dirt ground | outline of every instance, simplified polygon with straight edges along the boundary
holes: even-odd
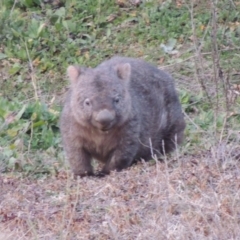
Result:
[[[9,174],[0,176],[1,193],[0,198],[0,239],[6,240],[19,239],[128,239],[240,239],[240,161],[234,157],[225,149],[224,155],[216,154],[216,149],[194,156],[187,156],[178,157],[176,154],[161,162],[141,162],[122,172],[114,172],[103,178],[86,177],[75,181],[68,171],[59,172],[56,176],[35,180],[28,178],[22,178]]]

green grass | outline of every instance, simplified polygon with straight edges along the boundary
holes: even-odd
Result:
[[[221,131],[226,113],[221,111],[216,118],[212,105],[207,100],[203,91],[199,88],[199,96],[192,92],[192,84],[198,85],[194,71],[197,66],[193,64],[192,58],[195,53],[193,45],[193,31],[191,19],[190,4],[182,4],[178,5],[173,1],[145,1],[139,6],[133,5],[126,1],[124,6],[110,0],[64,1],[46,2],[35,0],[8,1],[4,0],[0,2],[0,38],[1,44],[0,63],[2,79],[1,84],[0,106],[1,144],[1,162],[3,172],[16,169],[22,170],[30,163],[26,160],[26,154],[33,154],[37,151],[46,150],[50,148],[54,149],[53,159],[57,158],[57,152],[61,152],[58,122],[64,90],[68,83],[64,77],[68,64],[76,64],[93,67],[113,55],[123,55],[142,58],[157,65],[171,66],[169,69],[177,79],[178,75],[190,77],[192,82],[184,89],[179,81],[180,96],[185,112],[191,117],[195,125],[189,122],[186,132],[186,146],[192,146],[201,145],[204,132],[211,134]],[[239,12],[239,3],[235,9],[230,2],[225,1],[219,5],[219,10],[224,4],[224,9],[219,11],[217,32],[221,67],[224,72],[237,71],[239,64],[239,53],[235,51],[239,46],[240,17]],[[198,42],[202,43],[204,56],[204,68],[203,77],[211,92],[214,82],[209,77],[212,73],[211,46],[211,11],[209,3],[198,3],[193,10],[193,23]],[[232,117],[229,126],[233,123],[239,125],[238,117]],[[35,168],[35,159],[31,160],[33,170]],[[171,52],[166,52],[161,46],[167,47]],[[177,50],[177,54],[171,54],[172,50]]]

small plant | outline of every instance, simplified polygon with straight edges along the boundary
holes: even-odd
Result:
[[[14,102],[5,100],[7,99],[0,98],[0,143],[2,150],[0,156],[2,167],[6,171],[9,169],[23,169],[26,161],[19,161],[23,155],[31,154],[35,151],[47,150],[51,148],[58,149],[59,143],[60,141],[58,123],[59,111],[54,109],[49,108],[43,103],[37,102],[33,103],[21,104]]]

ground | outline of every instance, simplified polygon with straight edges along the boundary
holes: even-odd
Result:
[[[201,155],[189,157],[179,157],[175,155],[163,162],[141,162],[124,171],[118,173],[114,172],[104,178],[97,178],[91,177],[74,180],[68,171],[63,171],[54,176],[33,181],[25,178],[17,178],[10,175],[1,176],[1,201],[0,211],[1,217],[1,239],[239,239],[240,209],[239,191],[240,187],[240,162],[222,158],[210,152]],[[228,154],[226,148],[224,153]]]

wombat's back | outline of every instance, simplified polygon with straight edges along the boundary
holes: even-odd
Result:
[[[108,70],[119,64],[129,63],[131,66],[131,77],[129,90],[131,93],[131,97],[135,100],[134,103],[139,102],[140,105],[136,107],[142,108],[150,114],[160,111],[160,108],[164,108],[169,104],[173,103],[177,104],[178,112],[181,112],[181,107],[179,103],[178,97],[175,90],[174,81],[170,75],[154,66],[140,59],[129,58],[125,57],[118,57],[118,56],[104,62],[97,67],[97,69],[103,69],[105,68],[107,72]],[[163,106],[163,103],[168,104]]]
[[[140,140],[143,145],[151,146],[158,152],[168,152],[176,148],[176,145],[181,143],[183,140],[183,134],[185,127],[185,123],[180,102],[176,91],[174,81],[170,75],[154,66],[142,60],[138,59],[123,57],[114,57],[109,60],[104,62],[97,67],[100,68],[111,68],[117,64],[128,63],[131,65],[131,71],[130,90],[132,99],[133,109],[138,116],[138,120],[140,123]],[[138,155],[140,156],[144,155],[144,148],[140,148]],[[164,145],[164,151],[163,148],[163,143]]]

